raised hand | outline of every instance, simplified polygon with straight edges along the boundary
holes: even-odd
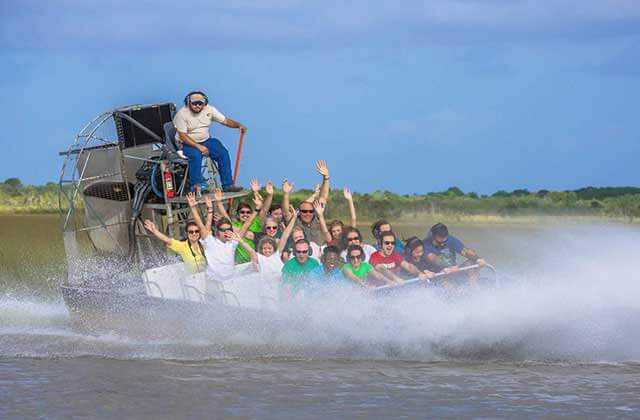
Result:
[[[250,186],[252,191],[255,193],[259,192],[261,187],[259,181],[256,179],[252,179],[250,182]]]
[[[313,202],[313,206],[317,214],[321,216],[323,215],[325,210],[324,205],[325,204],[321,202],[317,200]]]
[[[214,214],[213,212],[213,220],[214,224],[218,222],[219,220],[223,218],[223,217],[219,212],[215,212]]]
[[[329,178],[329,169],[325,161],[323,160],[318,160],[316,163],[316,168],[319,174],[323,176],[323,178]]]
[[[239,233],[233,230],[232,230],[225,232],[226,235],[226,233],[230,234],[228,236],[229,239],[237,240],[236,241],[240,242],[242,239],[239,234]]]
[[[344,198],[349,201],[352,201],[353,199],[352,194],[348,187],[345,186],[343,189]]]
[[[289,207],[289,212],[292,216],[293,220],[294,219],[298,216],[298,210],[296,209],[291,205]]]
[[[293,184],[291,183],[286,179],[284,179],[283,182],[282,186],[283,192],[288,194],[292,192],[293,190]]]
[[[197,205],[197,202],[196,197],[194,192],[189,192],[186,197],[187,198],[187,202],[189,206],[189,207],[193,207]]]
[[[321,195],[320,194],[321,185],[320,184],[316,184],[314,191],[314,195],[317,196]]]
[[[263,202],[264,201],[262,197],[259,193],[255,193],[257,194],[254,194],[253,201],[254,204],[256,209],[258,209],[262,208]]]
[[[204,201],[208,209],[212,209],[213,204],[212,203],[211,198],[207,195],[204,196]]]
[[[214,196],[214,200],[219,202],[223,200],[223,193],[221,189],[220,188],[216,188],[213,193]]]
[[[274,189],[272,181],[267,181],[266,186],[265,184],[265,189],[268,195],[273,195],[274,193]]]
[[[225,231],[223,234],[224,237],[228,240],[234,240],[234,235],[236,235],[239,239],[239,235],[232,229],[231,230]]]
[[[156,225],[152,221],[147,219],[147,220],[144,221],[144,225],[146,229],[153,233],[157,232],[158,230]]]

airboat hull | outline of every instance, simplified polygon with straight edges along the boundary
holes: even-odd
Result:
[[[106,330],[154,336],[168,334],[184,333],[190,336],[204,333],[232,333],[239,330],[256,329],[261,330],[272,327],[278,323],[275,314],[262,310],[232,306],[215,302],[197,302],[166,299],[149,296],[143,293],[128,293],[105,289],[86,288],[66,285],[60,288],[65,303],[75,325],[87,330],[96,331]]]

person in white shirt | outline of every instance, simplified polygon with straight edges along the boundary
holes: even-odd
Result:
[[[207,261],[207,277],[213,280],[221,282],[229,279],[233,277],[235,273],[235,263],[234,258],[238,242],[234,237],[234,233],[231,221],[226,218],[219,219],[215,224],[215,235],[210,228],[203,224],[197,205],[197,201],[193,193],[187,194],[187,201],[191,211],[192,216],[200,231],[201,242],[204,248]],[[238,233],[243,237],[251,222],[244,224]],[[207,213],[213,213],[213,207],[207,201]]]
[[[206,94],[200,91],[191,91],[184,99],[185,106],[178,110],[173,121],[177,131],[175,139],[183,143],[183,151],[189,161],[189,178],[191,189],[200,192],[202,188],[206,188],[201,169],[203,156],[208,156],[216,162],[219,170],[222,186],[224,192],[237,192],[243,189],[233,185],[229,152],[219,140],[210,136],[209,129],[212,123],[216,122],[225,126],[239,129],[242,133],[246,132],[246,127],[239,122],[227,117],[214,107],[210,105]]]

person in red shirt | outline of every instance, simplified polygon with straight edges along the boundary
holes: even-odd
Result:
[[[398,285],[404,283],[399,274],[402,269],[422,279],[428,279],[427,275],[423,273],[416,267],[412,264],[406,261],[399,253],[395,252],[396,235],[390,231],[381,233],[379,247],[380,249],[371,255],[369,262],[379,272],[392,282]]]

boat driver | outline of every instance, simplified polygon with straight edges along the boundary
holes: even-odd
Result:
[[[217,163],[224,192],[237,192],[243,189],[233,185],[231,170],[231,163],[228,151],[218,138],[210,137],[209,129],[212,123],[216,122],[230,128],[239,129],[241,133],[246,132],[246,127],[239,122],[227,117],[214,107],[209,105],[207,95],[200,91],[191,91],[184,99],[184,106],[176,114],[173,121],[177,131],[175,139],[183,143],[183,151],[189,160],[189,178],[192,189],[199,193],[208,187],[202,175],[202,156],[208,156]]]

